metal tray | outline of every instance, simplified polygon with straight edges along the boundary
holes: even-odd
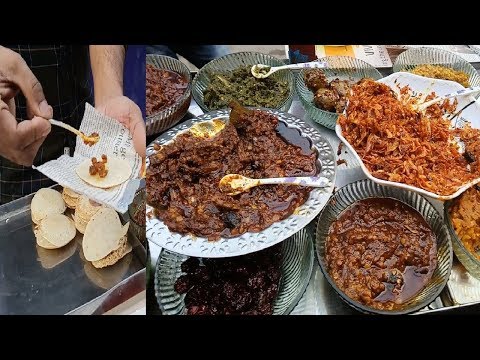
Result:
[[[81,258],[81,234],[77,232],[77,237],[65,247],[57,250],[47,250],[37,247],[30,212],[32,194],[1,206],[0,208],[0,314],[82,314],[103,313],[145,289],[145,274],[146,250],[138,240],[129,232],[128,239],[133,249],[131,253],[112,266],[102,269],[97,269]],[[122,214],[122,221],[128,221],[128,214]],[[59,185],[51,187],[57,190],[62,190]]]

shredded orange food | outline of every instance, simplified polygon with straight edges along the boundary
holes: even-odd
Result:
[[[469,252],[470,252],[480,260],[480,190],[475,187],[472,187],[455,200],[452,206],[449,210],[453,226],[458,236]]]
[[[457,103],[446,101],[439,105],[431,105],[424,114],[415,111],[410,104],[414,102],[413,97],[408,96],[409,89],[405,86],[400,92],[403,99],[399,99],[389,86],[367,79],[353,86],[346,113],[338,118],[344,137],[355,149],[373,176],[385,180],[407,184],[444,196],[452,194],[465,184],[480,176],[480,151],[476,157],[476,161],[469,164],[465,156],[459,153],[459,147],[454,141],[454,136],[471,137],[480,137],[480,130],[469,127],[459,130],[452,129],[450,121],[442,118],[445,113],[455,111]],[[426,97],[426,100],[435,97],[433,93]]]

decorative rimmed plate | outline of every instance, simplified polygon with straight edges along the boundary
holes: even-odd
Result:
[[[347,185],[336,191],[319,216],[316,234],[316,253],[322,272],[329,283],[345,302],[357,310],[366,313],[401,315],[417,311],[425,307],[437,298],[447,283],[452,268],[453,256],[452,246],[449,233],[443,219],[431,203],[417,193],[393,187],[382,186],[366,179]],[[339,289],[328,272],[325,257],[326,241],[331,224],[349,207],[358,201],[368,198],[390,198],[398,200],[419,212],[431,228],[436,237],[437,243],[437,266],[428,284],[418,293],[399,308],[394,310],[379,310],[362,304],[350,298]]]
[[[217,241],[209,241],[205,238],[171,232],[165,224],[158,218],[147,216],[146,229],[147,239],[168,250],[185,255],[200,257],[226,257],[242,255],[261,250],[285,240],[300,230],[313,220],[320,212],[332,194],[335,181],[336,165],[334,152],[328,141],[316,130],[308,125],[302,120],[293,115],[277,110],[256,108],[267,111],[276,116],[289,127],[298,129],[302,135],[308,139],[317,151],[321,170],[318,175],[330,179],[331,186],[324,188],[317,188],[312,190],[308,199],[303,205],[297,208],[294,214],[283,220],[275,223],[262,231],[254,233],[250,232],[234,238],[222,238]],[[147,147],[147,166],[149,165],[148,156],[154,154],[154,144],[165,145],[181,132],[187,131],[194,124],[215,119],[227,121],[230,110],[225,109],[211,112],[185,122],[164,133]],[[147,205],[147,214],[152,212],[153,208]]]
[[[282,254],[281,277],[279,289],[274,305],[273,315],[286,315],[290,313],[296,305],[305,291],[310,279],[312,272],[314,260],[313,239],[313,231],[305,228],[282,243]],[[183,274],[180,268],[181,264],[189,257],[168,251],[163,251],[157,262],[155,274],[155,293],[161,312],[166,315],[185,315],[186,311],[184,302],[185,294],[181,295],[175,292],[174,285],[177,278]]]
[[[378,81],[391,87],[398,94],[398,86],[402,87],[408,85],[414,93],[428,94],[434,91],[438,95],[445,95],[465,88],[456,82],[428,78],[404,72],[397,72]],[[353,146],[347,141],[343,135],[341,125],[337,122],[335,129],[337,135],[359,162],[362,169],[366,176],[371,180],[380,184],[392,186],[417,192],[423,195],[427,196],[440,200],[449,200],[458,196],[472,186],[480,182],[479,178],[467,183],[452,194],[447,196],[441,195],[413,186],[402,183],[389,181],[380,179],[373,176],[365,165]],[[471,126],[475,128],[480,128],[480,104],[471,96],[458,97],[457,111],[463,109],[459,114],[451,118],[452,127],[456,128],[460,128],[464,126],[466,122],[470,122]]]

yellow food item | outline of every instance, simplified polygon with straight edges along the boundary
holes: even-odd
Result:
[[[417,75],[431,78],[447,80],[454,81],[460,84],[465,87],[470,87],[469,77],[466,73],[442,66],[436,65],[424,64],[426,65],[419,65],[414,68],[410,72]]]
[[[463,193],[460,197],[456,199],[453,205],[450,209],[450,214],[453,226],[458,236],[468,251],[473,255],[480,259],[480,191],[476,187],[472,187]]]

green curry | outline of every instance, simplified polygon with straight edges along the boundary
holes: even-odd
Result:
[[[251,66],[244,66],[229,72],[215,72],[209,74],[210,83],[204,91],[204,103],[210,110],[214,110],[228,107],[228,104],[233,100],[237,100],[242,106],[250,106],[272,108],[278,108],[286,99],[288,95],[289,89],[287,82],[279,80],[272,76],[264,79],[255,78],[250,72]]]

